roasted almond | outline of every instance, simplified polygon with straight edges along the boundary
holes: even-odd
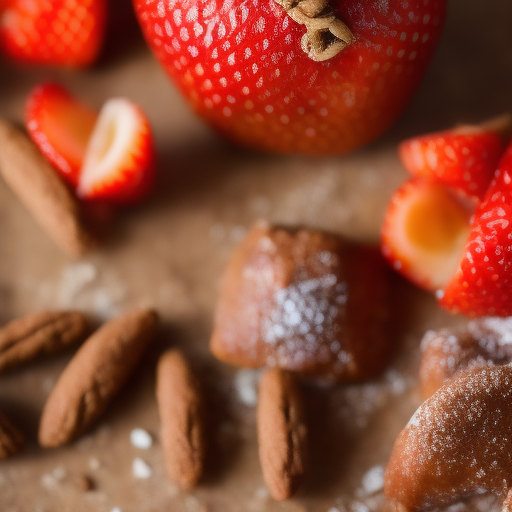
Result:
[[[273,498],[277,500],[284,500],[292,496],[297,490],[301,482],[305,468],[307,433],[307,428],[304,419],[304,410],[301,390],[292,373],[275,368],[266,371],[261,380],[257,412],[257,424],[260,461],[265,481]]]
[[[72,257],[76,257],[82,255],[94,246],[95,242],[84,226],[78,201],[74,197],[56,172],[32,143],[23,133],[4,120],[0,119],[0,173],[8,185],[62,250]]]
[[[84,315],[78,312],[70,311],[47,311],[25,316],[12,321],[0,329],[0,373],[6,369],[18,366],[40,355],[55,353],[81,341],[85,338],[88,328],[87,321]]]
[[[0,460],[12,456],[19,452],[24,443],[24,438],[20,431],[12,424],[4,414],[0,412]]]
[[[39,443],[44,447],[55,447],[68,443],[82,434],[102,415],[111,400],[120,390],[133,371],[156,331],[157,325],[157,313],[150,309],[138,309],[111,320],[105,324],[88,338],[65,369],[50,395],[44,408],[39,428]]]
[[[168,475],[174,481],[184,490],[190,490],[195,486],[202,474],[204,461],[205,447],[204,406],[199,385],[187,361],[179,350],[169,350],[162,355],[158,363],[157,372],[156,394],[161,422],[161,438]]]

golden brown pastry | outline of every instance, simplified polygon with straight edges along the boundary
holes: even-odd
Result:
[[[423,397],[428,398],[448,380],[461,373],[472,369],[505,364],[512,361],[512,319],[492,317],[471,321],[466,328],[455,330],[444,329],[437,331],[430,331],[426,333],[422,341],[422,359],[420,369],[420,375]]]
[[[223,277],[210,347],[213,354],[221,360],[230,364],[247,367],[274,366],[345,382],[361,381],[375,376],[385,368],[392,353],[388,329],[388,270],[380,254],[376,249],[350,244],[339,236],[305,229],[291,230],[259,223],[250,232],[233,254]]]
[[[505,500],[512,483],[512,366],[506,365],[497,367],[488,367],[468,371],[450,381],[443,386],[419,408],[397,438],[385,474],[385,496],[397,505],[397,510],[404,512],[423,512],[437,510],[468,497],[485,492],[493,493]],[[511,504],[508,497],[506,504]]]

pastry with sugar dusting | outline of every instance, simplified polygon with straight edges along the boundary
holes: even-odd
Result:
[[[318,231],[276,227],[260,222],[250,232],[234,252],[224,274],[210,347],[213,354],[226,363],[246,367],[273,366],[341,382],[356,382],[374,377],[385,368],[393,352],[390,341],[389,330],[388,269],[377,250],[349,243],[339,236]]]
[[[445,382],[464,372],[472,369],[506,364],[512,362],[512,318],[488,317],[470,322],[466,328],[456,329],[442,329],[438,331],[428,331],[421,342],[422,358],[420,368],[420,377],[423,397],[427,398],[434,394]]]
[[[510,512],[512,501],[512,366],[505,365],[471,370],[455,378],[444,385],[418,409],[396,440],[385,474],[385,494],[399,512],[422,512],[438,510],[476,495],[487,493],[492,493],[505,500],[502,512]]]

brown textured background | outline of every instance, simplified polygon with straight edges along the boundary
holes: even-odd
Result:
[[[362,512],[387,510],[379,490],[369,497],[362,478],[370,468],[385,465],[394,437],[420,402],[416,382],[419,359],[418,344],[425,329],[462,321],[438,311],[433,298],[399,281],[396,289],[403,303],[402,349],[392,368],[379,382],[343,388],[307,390],[312,426],[311,470],[298,497],[280,505],[271,501],[265,491],[258,464],[253,407],[242,404],[237,392],[236,371],[212,360],[207,348],[219,275],[233,247],[257,218],[326,229],[364,240],[376,240],[386,201],[405,176],[394,151],[398,141],[407,136],[446,127],[455,123],[477,121],[512,109],[512,3],[508,0],[449,0],[447,25],[438,54],[415,100],[398,125],[379,142],[347,157],[315,159],[261,155],[234,148],[221,141],[188,110],[142,42],[126,2],[115,0],[113,22],[103,62],[95,69],[84,73],[17,69],[0,61],[0,115],[20,123],[24,103],[30,88],[44,79],[59,80],[88,102],[99,107],[107,97],[125,95],[140,103],[149,115],[155,131],[160,158],[159,182],[155,196],[148,204],[118,217],[108,241],[98,252],[79,262],[70,262],[55,247],[4,184],[0,184],[0,322],[43,308],[76,307],[104,319],[134,304],[154,304],[162,314],[166,328],[134,378],[92,433],[69,447],[45,452],[34,443],[38,418],[45,398],[71,354],[33,363],[22,370],[0,376],[0,405],[31,439],[23,455],[0,463],[0,511],[5,512],[88,511],[109,512],[116,506],[123,512],[181,511],[192,512],[278,511],[289,512]],[[190,495],[181,494],[164,476],[154,393],[154,364],[160,348],[178,344],[191,356],[206,387],[211,413],[210,455],[203,483]],[[156,439],[150,451],[139,450],[130,445],[129,434],[134,427],[146,428]],[[148,480],[136,480],[130,467],[135,457],[142,457],[154,471]],[[89,475],[95,483],[95,490],[85,493],[75,483],[80,475]]]

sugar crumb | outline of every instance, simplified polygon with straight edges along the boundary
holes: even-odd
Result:
[[[137,457],[133,460],[132,467],[132,471],[135,478],[142,479],[148,479],[152,474],[152,470],[150,466],[142,459]]]
[[[151,435],[145,430],[141,428],[136,428],[131,431],[130,436],[130,440],[132,445],[136,448],[147,450],[152,446],[153,440]]]

